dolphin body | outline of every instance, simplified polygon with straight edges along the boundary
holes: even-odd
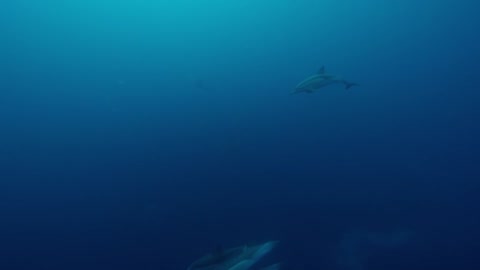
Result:
[[[356,83],[352,83],[342,79],[337,76],[325,73],[324,67],[321,67],[316,74],[309,77],[300,82],[295,88],[292,94],[299,93],[312,93],[316,90],[334,84],[343,84],[347,90],[352,87],[357,85]]]
[[[262,244],[247,246],[248,245],[223,250],[220,249],[210,254],[204,256],[191,264],[188,268],[188,270],[248,270],[252,268],[252,266],[267,254],[277,245],[278,241],[270,241]],[[281,266],[278,264],[274,264],[260,270],[278,270]]]

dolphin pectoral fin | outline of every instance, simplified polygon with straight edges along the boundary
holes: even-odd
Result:
[[[343,82],[345,85],[345,89],[347,90],[351,88],[353,86],[358,86],[358,85],[357,83],[353,83],[345,81]]]
[[[325,74],[325,70],[324,66],[323,66],[319,68],[317,72],[318,76],[319,75]]]

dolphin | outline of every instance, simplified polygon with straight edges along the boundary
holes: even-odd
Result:
[[[274,247],[278,244],[278,241],[269,241],[262,244],[248,246],[248,245],[226,249],[219,249],[212,253],[204,256],[192,263],[188,268],[188,270],[248,270],[262,258],[267,254],[271,252]],[[260,270],[280,270],[280,264],[274,264]]]
[[[305,79],[298,84],[293,91],[292,94],[299,93],[313,93],[314,91],[326,86],[339,83],[344,85],[346,90],[350,88],[359,84],[349,82],[337,76],[331,74],[327,74],[324,67],[321,67],[317,72],[317,73]]]

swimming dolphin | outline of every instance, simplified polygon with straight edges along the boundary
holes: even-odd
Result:
[[[248,245],[223,250],[222,248],[212,253],[204,256],[191,264],[188,268],[188,270],[246,270],[251,269],[253,265],[272,250],[277,245],[278,241],[270,241],[262,244],[247,246]],[[278,270],[281,266],[278,264],[274,264],[260,270]]]
[[[292,94],[299,93],[313,93],[314,91],[326,86],[339,83],[344,84],[346,90],[352,87],[357,85],[356,83],[352,83],[342,79],[337,76],[325,73],[324,67],[321,67],[316,74],[309,77],[300,82],[295,88]]]

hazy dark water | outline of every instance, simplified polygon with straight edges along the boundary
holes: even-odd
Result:
[[[284,262],[285,269],[393,270],[410,269],[477,269],[480,234],[479,134],[480,20],[477,1],[429,0],[422,1],[344,0],[293,1],[187,0],[165,1],[87,0],[57,1],[11,0],[0,2],[0,270],[33,269],[186,269],[189,263],[219,245],[228,246],[274,239],[282,241],[279,249],[266,260]],[[296,84],[323,65],[330,72],[360,84],[347,92],[340,86],[330,86],[314,94],[289,95]]]

